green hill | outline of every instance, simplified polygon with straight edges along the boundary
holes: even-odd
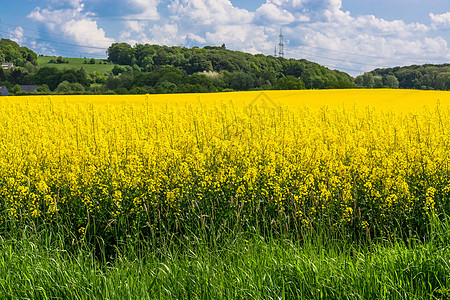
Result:
[[[91,58],[72,58],[60,57],[60,63],[57,63],[59,57],[53,56],[39,56],[37,60],[40,67],[53,67],[61,70],[66,69],[77,69],[84,68],[88,74],[93,73],[95,70],[97,73],[104,74],[109,72],[113,69],[114,65],[113,63],[103,59],[94,59],[91,64]],[[54,63],[51,62],[54,61]]]

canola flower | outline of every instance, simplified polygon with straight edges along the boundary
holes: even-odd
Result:
[[[321,91],[249,93],[238,93],[210,95],[158,95],[154,102],[152,96],[122,96],[113,98],[89,96],[39,97],[6,97],[0,100],[0,224],[64,223],[72,225],[74,234],[84,235],[93,230],[100,232],[112,231],[115,224],[127,224],[153,234],[164,225],[167,231],[180,232],[214,223],[225,224],[229,218],[239,216],[241,226],[264,226],[276,231],[291,231],[323,225],[328,229],[345,228],[367,235],[387,235],[398,230],[425,232],[429,219],[449,210],[450,182],[449,178],[450,112],[447,93],[427,94],[382,90],[384,97],[377,100],[343,103],[350,92],[327,91],[328,98],[335,95],[336,99],[323,98],[322,105],[307,102],[324,95]],[[409,110],[401,103],[391,102],[399,96],[410,97]],[[372,97],[378,92],[356,90],[355,95]],[[293,93],[299,98],[296,103],[292,101]],[[161,97],[168,97],[170,101],[163,102]]]

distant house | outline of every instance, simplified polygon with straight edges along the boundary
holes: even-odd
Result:
[[[11,69],[15,66],[14,65],[13,63],[8,63],[2,62],[1,65],[2,68],[5,69]]]
[[[0,96],[7,96],[9,93],[8,88],[7,90],[6,86],[0,86]]]
[[[34,85],[20,85],[20,88],[22,92],[30,93],[34,93],[39,87],[40,86]]]

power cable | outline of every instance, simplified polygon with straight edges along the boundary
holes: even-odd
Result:
[[[25,35],[22,36],[28,38],[35,40],[51,43],[64,45],[73,46],[84,48],[94,49],[103,50],[107,50],[107,48],[98,47],[92,46],[82,45],[69,43],[63,42],[59,42],[45,39],[33,37]],[[8,33],[10,32],[3,31],[2,29],[1,33]]]
[[[322,58],[330,60],[344,62],[354,64],[362,65],[366,66],[370,66],[380,68],[380,65],[376,65],[365,63],[358,62],[347,60],[340,59],[329,57],[322,56],[320,55],[303,52],[297,51],[286,50],[287,52],[296,53],[300,53],[302,54],[320,58]]]
[[[25,30],[34,32],[38,33],[42,33],[50,35],[65,37],[72,38],[79,38],[79,37],[72,35],[56,33],[53,33],[45,31],[41,31],[25,27],[24,27],[20,25],[15,25],[4,23],[0,20],[0,26],[3,25],[7,26],[5,27],[15,28],[20,27]],[[85,38],[81,38],[88,41],[95,41],[100,42],[100,40],[96,39]]]
[[[403,62],[411,63],[411,61],[421,62],[421,63],[425,62],[425,63],[429,61],[429,58],[428,60],[416,59],[407,59],[401,58],[395,57],[397,58],[380,56],[375,56],[363,54],[350,52],[337,50],[333,50],[321,47],[310,46],[306,45],[299,45],[302,47],[317,49],[324,50],[326,51],[339,53],[351,55],[364,57],[364,58],[385,59],[400,61],[405,61]],[[440,59],[442,58],[431,58],[434,60]]]

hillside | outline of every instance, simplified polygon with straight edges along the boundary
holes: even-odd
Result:
[[[0,41],[0,62],[4,62],[13,63],[17,66],[24,66],[28,62],[36,65],[37,58],[37,54],[33,51],[26,47],[21,47],[15,42],[11,40],[2,38]]]
[[[220,47],[207,46],[203,48],[194,47],[190,48],[175,46],[171,47],[145,44],[138,44],[133,47],[124,43],[115,43],[110,46],[107,52],[109,60],[117,64],[127,65],[145,72],[151,72],[169,66],[175,67],[188,75],[204,72],[214,73],[223,75],[225,85],[234,90],[265,89],[272,88],[289,89],[293,86],[307,88],[321,89],[326,88],[345,88],[354,87],[352,77],[344,72],[329,69],[316,63],[305,60],[287,59],[281,57],[267,56],[260,54],[254,55],[238,51],[227,50],[224,45]]]
[[[226,49],[224,45],[220,47],[207,46],[203,48],[170,47],[155,45],[142,45],[138,44],[133,47],[127,44],[112,44],[107,51],[108,60],[88,58],[71,58],[36,55],[32,50],[22,47],[10,40],[2,40],[0,50],[7,49],[0,53],[3,62],[14,62],[14,68],[0,70],[0,85],[6,86],[9,91],[16,95],[23,94],[17,85],[39,85],[38,93],[79,94],[89,93],[100,94],[116,94],[177,93],[268,90],[331,89],[356,87],[351,76],[344,72],[333,70],[307,60],[287,59],[280,57],[266,56],[261,54],[255,55]]]
[[[114,68],[114,64],[108,61],[103,59],[81,58],[73,58],[50,56],[44,56],[40,55],[37,60],[40,67],[53,67],[61,70],[66,69],[78,69],[83,68],[88,73],[96,72],[102,74],[109,72]]]
[[[4,85],[12,92],[14,85],[40,85],[39,93],[59,93],[63,94],[82,93],[109,94],[182,93],[261,90],[335,89],[364,87],[365,88],[389,88],[439,90],[450,90],[450,64],[413,66],[378,69],[373,70],[355,78],[344,72],[331,69],[303,59],[290,59],[259,54],[254,55],[247,53],[226,49],[225,44],[220,47],[210,46],[189,48],[177,46],[172,47],[146,44],[138,44],[134,46],[124,43],[114,43],[107,49],[108,59],[72,58],[37,55],[35,52],[8,39],[0,39],[0,61],[14,63],[14,69],[0,69],[0,85]],[[15,94],[23,94],[15,88]]]

